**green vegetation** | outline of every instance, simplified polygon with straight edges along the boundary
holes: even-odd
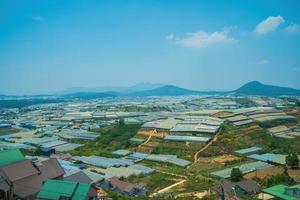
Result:
[[[152,152],[150,153],[157,154],[171,154],[176,155],[180,158],[185,159],[192,161],[194,153],[198,151],[200,149],[205,145],[205,143],[199,142],[175,142],[171,141],[161,140],[155,139],[156,143],[157,144],[153,145]]]
[[[127,105],[125,106],[121,106],[118,108],[120,111],[129,112],[152,112],[167,111],[171,112],[172,111],[169,107],[163,106],[146,106],[148,107],[142,106],[131,105]]]
[[[38,156],[42,155],[42,152],[40,147],[36,147],[36,149],[20,149],[21,151],[24,155],[33,156]]]
[[[191,192],[199,191],[203,191],[207,190],[211,187],[216,184],[216,180],[211,178],[200,175],[195,175],[193,176],[189,176],[187,180],[184,184],[183,186],[178,186],[178,191],[186,193]]]
[[[286,163],[289,167],[294,168],[298,168],[299,166],[299,158],[297,153],[294,152],[289,154],[288,155],[286,158]]]
[[[288,125],[286,126],[296,125],[298,123],[297,119],[276,119],[278,120],[273,120],[261,122],[259,123],[260,127],[265,128],[269,128],[281,125]]]
[[[58,99],[22,99],[18,100],[0,100],[0,108],[21,108],[33,105],[39,104],[56,103],[64,102],[66,100]]]
[[[200,174],[209,176],[209,172],[210,173],[214,171],[221,170],[225,168],[225,166],[223,165],[219,163],[209,162],[211,163],[204,163],[198,162],[189,167],[188,172],[191,175],[196,174]],[[230,167],[228,166],[226,166],[226,167]]]
[[[154,173],[148,175],[144,175],[132,176],[129,177],[125,180],[131,183],[146,183],[148,190],[149,194],[150,194],[159,190],[175,183],[176,182],[175,178],[177,177],[167,174],[158,172],[154,172]]]
[[[180,175],[186,175],[186,169],[182,167],[178,166],[174,164],[162,162],[158,162],[146,160],[142,160],[142,161],[138,163],[155,169],[158,171],[166,172],[171,173],[177,174]]]
[[[261,186],[265,188],[273,186],[279,184],[293,185],[295,182],[288,174],[286,171],[281,174],[273,175],[267,178],[262,179],[256,178],[256,180]]]
[[[243,174],[239,168],[233,168],[230,175],[230,179],[235,182],[241,181],[240,180],[243,178]]]
[[[138,144],[132,143],[131,143],[129,139],[136,135],[136,134],[140,127],[140,125],[127,125],[123,124],[119,123],[121,124],[101,129],[95,130],[93,130],[101,133],[101,136],[96,139],[97,140],[91,141],[80,147],[70,152],[73,155],[83,155],[87,156],[91,155],[106,156],[112,156],[111,152],[118,149],[126,149],[133,146]]]
[[[282,138],[276,137],[269,134],[267,130],[263,129],[264,130],[257,130],[249,132],[244,131],[228,123],[222,124],[222,132],[219,137],[218,141],[214,142],[206,151],[200,155],[208,157],[210,156],[221,155],[225,153],[231,153],[236,150],[253,146],[259,145],[261,147],[267,152],[278,153],[286,154],[286,152],[296,152],[300,153],[300,140],[293,140]]]
[[[207,195],[202,198],[202,200],[215,200],[216,199],[218,195],[216,194],[209,194],[211,195]]]
[[[246,97],[242,97],[244,98],[236,98],[235,101],[239,104],[244,107],[252,107],[256,106],[256,103],[248,98]]]
[[[153,198],[140,196],[138,197],[127,197],[122,195],[115,192],[109,192],[108,190],[108,197],[109,197],[114,200],[149,200]]]

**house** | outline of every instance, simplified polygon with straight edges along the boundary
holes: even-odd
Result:
[[[296,198],[299,198],[300,200],[300,184],[299,184],[297,185],[296,185],[289,187],[286,188],[285,192],[288,196],[292,196]]]
[[[1,156],[0,177],[0,198],[9,199],[14,195],[20,198],[34,199],[40,188],[45,180],[50,179],[63,179],[64,171],[56,159],[49,159],[41,162],[35,163],[28,159],[25,159],[18,149],[13,151],[10,151],[2,152],[1,153],[5,159],[5,163]],[[8,159],[9,155],[13,156]],[[15,162],[11,161],[15,160]]]
[[[92,179],[91,179],[82,171],[80,171],[78,172],[65,177],[64,178],[65,181],[74,181],[80,183],[90,183],[88,184],[92,183]]]
[[[131,183],[119,180],[117,177],[112,177],[100,183],[100,186],[111,191],[119,193],[125,196],[141,196],[146,195],[147,190],[145,185],[141,184],[135,185],[137,184],[131,184]]]
[[[235,182],[227,181],[223,181],[219,184],[212,187],[212,189],[222,196],[223,192],[226,194],[227,193],[235,193],[241,195],[253,195],[259,193],[260,190],[258,186],[254,181],[250,180],[242,180],[244,181]]]
[[[25,158],[24,156],[19,149],[10,149],[8,150],[4,150],[0,151],[0,166],[6,165],[12,163],[26,159]]]
[[[280,199],[287,200],[295,200],[300,199],[300,184],[292,186],[289,187],[289,186],[281,184],[277,185],[276,185],[269,188],[264,189],[263,192],[273,196]]]
[[[64,181],[69,181],[73,182],[82,183],[90,184],[91,186],[89,190],[88,195],[89,197],[93,197],[97,196],[97,187],[94,187],[96,186],[92,184],[93,182],[93,181],[87,174],[82,171],[79,171],[79,172],[72,174],[68,176],[64,177]]]
[[[59,180],[54,180],[48,179],[50,180],[46,180],[37,196],[37,199],[50,200],[58,200],[62,199],[77,200],[86,200],[91,199],[96,196],[89,196],[89,192],[91,187],[90,184],[86,183],[80,183],[71,181]]]

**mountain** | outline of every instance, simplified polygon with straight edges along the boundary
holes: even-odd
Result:
[[[271,85],[264,84],[257,81],[251,81],[242,86],[233,92],[237,94],[249,95],[253,95],[272,96],[291,95],[300,95],[300,90],[286,87],[275,86]]]
[[[0,95],[0,99],[20,99],[24,98],[31,99],[56,99],[54,98],[61,99],[94,99],[112,97],[137,96],[143,97],[148,96],[169,96],[192,95],[225,95],[229,94],[246,95],[278,96],[285,95],[290,95],[295,96],[300,95],[300,90],[286,87],[274,86],[261,83],[257,81],[251,81],[242,86],[236,90],[232,91],[217,92],[215,91],[199,91],[191,90],[179,87],[172,85],[167,85],[147,83],[143,83],[139,84],[129,87],[104,87],[91,89],[83,88],[75,88],[64,91],[74,91],[81,90],[78,92],[73,92],[57,94],[49,95],[38,95],[16,96]],[[104,92],[92,92],[95,90],[104,90],[105,88]],[[112,89],[110,90],[105,90],[107,89]]]
[[[113,97],[117,96],[111,93],[107,93],[91,92],[78,92],[76,93],[67,94],[59,96],[60,97],[70,99],[75,99],[73,98],[80,99],[95,99],[102,98]]]
[[[61,93],[63,94],[67,94],[85,92],[92,92],[94,93],[105,92],[111,91],[121,93],[130,93],[140,91],[149,90],[164,86],[163,84],[147,83],[140,83],[135,85],[127,87],[117,86],[112,86],[94,87],[91,88],[87,87],[75,87],[67,89]]]
[[[147,90],[135,92],[128,94],[131,96],[173,96],[188,95],[197,94],[200,92],[186,89],[171,85],[166,85],[164,86],[150,90]]]

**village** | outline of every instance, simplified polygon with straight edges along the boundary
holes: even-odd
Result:
[[[72,199],[76,200],[85,199],[224,199],[258,199],[269,200],[276,199],[293,200],[300,199],[300,171],[299,167],[300,137],[300,118],[299,97],[279,97],[220,95],[185,95],[173,97],[125,97],[96,99],[90,100],[74,99],[56,103],[39,104],[17,108],[0,108],[0,199],[10,200],[15,199]]]

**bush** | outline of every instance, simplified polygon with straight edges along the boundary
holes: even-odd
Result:
[[[298,154],[294,152],[295,153],[290,153],[286,158],[286,163],[289,167],[294,168],[298,168],[299,166],[299,159]]]
[[[243,178],[243,174],[239,168],[233,168],[230,175],[230,179],[235,182],[241,181],[240,180]]]
[[[286,171],[281,174],[273,175],[268,178],[262,180],[260,179],[257,180],[260,184],[261,185],[265,187],[270,187],[278,184],[282,184],[291,185],[295,183],[295,181],[290,177]]]

